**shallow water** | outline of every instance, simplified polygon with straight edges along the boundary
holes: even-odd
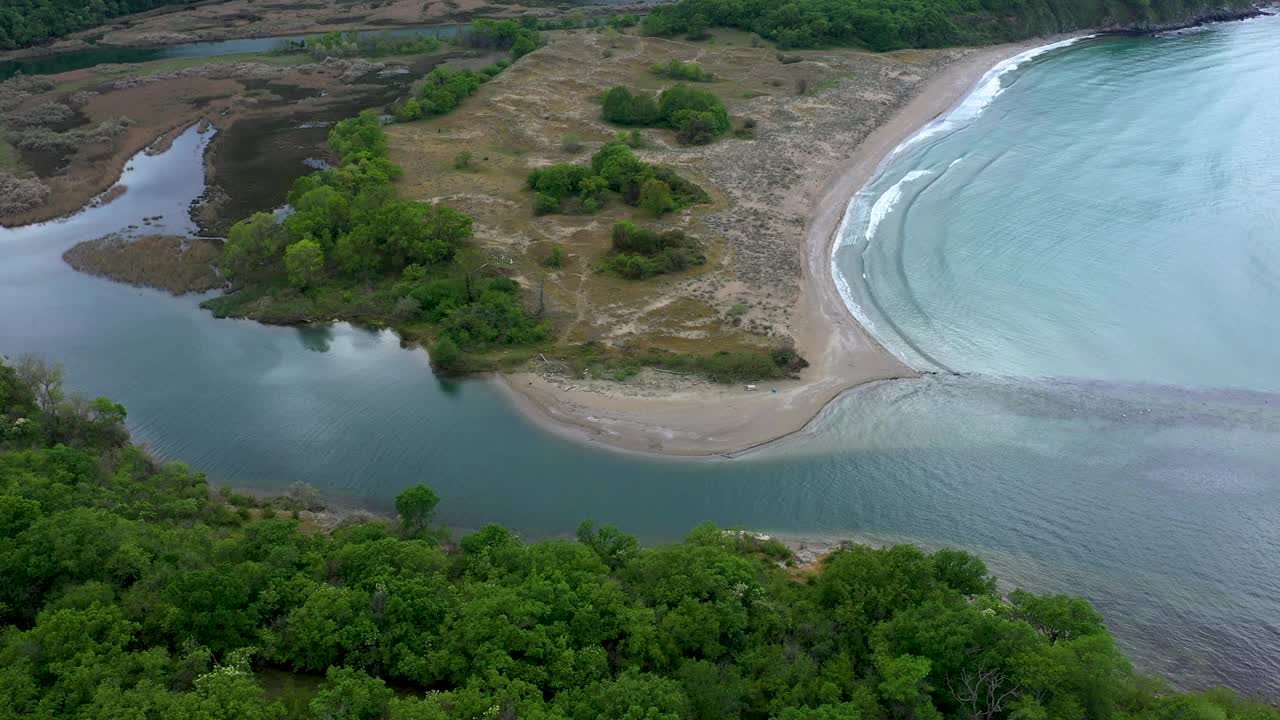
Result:
[[[862,197],[836,262],[850,274],[867,274],[859,302],[889,346],[919,367],[1037,377],[1075,376],[1119,381],[1280,391],[1280,133],[1280,16],[1155,38],[1100,38],[1039,56],[977,91],[957,113],[970,121],[941,123],[901,152]],[[974,115],[994,87],[1003,89],[985,111]]]
[[[941,377],[874,385],[845,395],[801,436],[737,460],[669,460],[616,454],[547,435],[513,412],[496,388],[485,382],[446,382],[432,377],[423,351],[401,349],[394,334],[350,327],[272,328],[248,322],[215,320],[192,298],[177,298],[76,274],[59,259],[65,247],[160,213],[165,231],[190,231],[185,205],[203,189],[199,156],[206,139],[191,131],[162,156],[136,158],[123,181],[131,191],[112,204],[61,222],[0,232],[0,353],[42,352],[64,363],[75,387],[126,403],[132,432],[162,457],[185,460],[218,482],[269,491],[302,479],[343,500],[385,508],[402,488],[423,481],[439,490],[443,521],[464,528],[498,521],[534,537],[569,534],[583,517],[615,522],[649,542],[677,538],[702,519],[781,533],[960,546],[981,553],[1004,580],[1037,590],[1084,594],[1098,605],[1123,645],[1143,666],[1191,686],[1221,681],[1242,689],[1280,691],[1280,401],[1272,394],[1081,380],[1053,381],[985,376]],[[1044,66],[1033,63],[1019,76],[1018,85],[1034,82]],[[1000,114],[1017,96],[1006,92],[988,110]],[[1089,45],[1062,52],[1062,63]]]

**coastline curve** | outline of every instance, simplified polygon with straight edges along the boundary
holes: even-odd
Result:
[[[583,387],[564,388],[531,371],[496,377],[515,409],[547,431],[611,449],[657,456],[726,457],[774,444],[810,427],[828,405],[849,390],[872,382],[917,377],[921,374],[892,354],[853,314],[838,288],[831,261],[851,199],[874,178],[896,148],[955,109],[1002,62],[1049,44],[1077,39],[1086,32],[970,50],[926,80],[887,120],[866,135],[815,189],[803,238],[800,293],[795,314],[795,342],[812,364],[798,380],[777,383],[776,392],[749,392],[739,388],[697,388],[661,397],[608,396]]]

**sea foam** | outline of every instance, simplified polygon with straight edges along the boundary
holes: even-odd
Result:
[[[1002,61],[985,73],[971,91],[949,112],[925,126],[895,148],[888,157],[893,157],[907,148],[931,137],[944,133],[973,121],[979,115],[1006,89],[1002,80],[1004,76],[1037,57],[1054,50],[1067,47],[1096,35],[1088,35],[1072,38],[1036,47]]]
[[[837,264],[837,254],[846,245],[856,244],[860,236],[870,242],[880,224],[901,198],[903,185],[930,174],[927,170],[911,171],[871,203],[869,190],[880,172],[851,198],[837,232],[830,260],[830,270],[838,291],[849,312],[870,333],[877,336],[885,347],[906,364],[915,365],[909,357],[879,336],[875,324],[854,297],[852,289]],[[1033,59],[1053,50],[1064,48],[1096,35],[1086,35],[1035,47],[998,63],[982,76],[971,91],[947,113],[923,127],[896,147],[885,159],[885,163],[912,145],[972,122],[1004,91],[1003,77]],[[865,221],[865,230],[856,237],[848,237],[849,224],[856,219],[861,226]],[[959,158],[951,163],[949,169],[964,158]],[[865,286],[865,268],[861,275]]]

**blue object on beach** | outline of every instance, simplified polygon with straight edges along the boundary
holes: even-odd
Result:
[[[771,392],[775,394],[776,394],[777,391],[775,386],[774,388],[771,388]]]

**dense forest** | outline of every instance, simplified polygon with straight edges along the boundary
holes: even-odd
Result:
[[[5,0],[0,5],[0,49],[12,49],[33,45],[101,24],[111,18],[168,5],[187,4],[196,0]]]
[[[1145,27],[1153,24],[1182,22],[1204,16],[1216,16],[1232,8],[1246,10],[1253,6],[1245,0],[1210,1],[1206,0],[680,0],[674,3],[656,6],[643,22],[645,32],[656,35],[686,34],[699,39],[710,26],[724,26],[754,32],[786,49],[850,45],[881,51],[909,47],[941,47],[955,45],[979,45],[1022,39],[1043,34],[1098,27]]]
[[[1278,720],[1278,711],[1222,690],[1182,694],[1131,670],[1095,611],[1082,598],[999,592],[980,559],[962,552],[851,546],[834,553],[819,567],[796,567],[784,545],[750,535],[700,525],[680,544],[646,549],[615,527],[583,522],[574,540],[527,543],[498,525],[455,539],[433,522],[438,497],[424,485],[408,488],[396,499],[396,521],[350,520],[326,532],[311,522],[318,497],[303,485],[272,501],[212,489],[203,476],[180,464],[158,465],[128,441],[123,407],[104,399],[88,401],[65,393],[59,368],[26,356],[0,370],[0,718],[245,720],[295,718],[334,720],[553,719],[1022,720]]]

